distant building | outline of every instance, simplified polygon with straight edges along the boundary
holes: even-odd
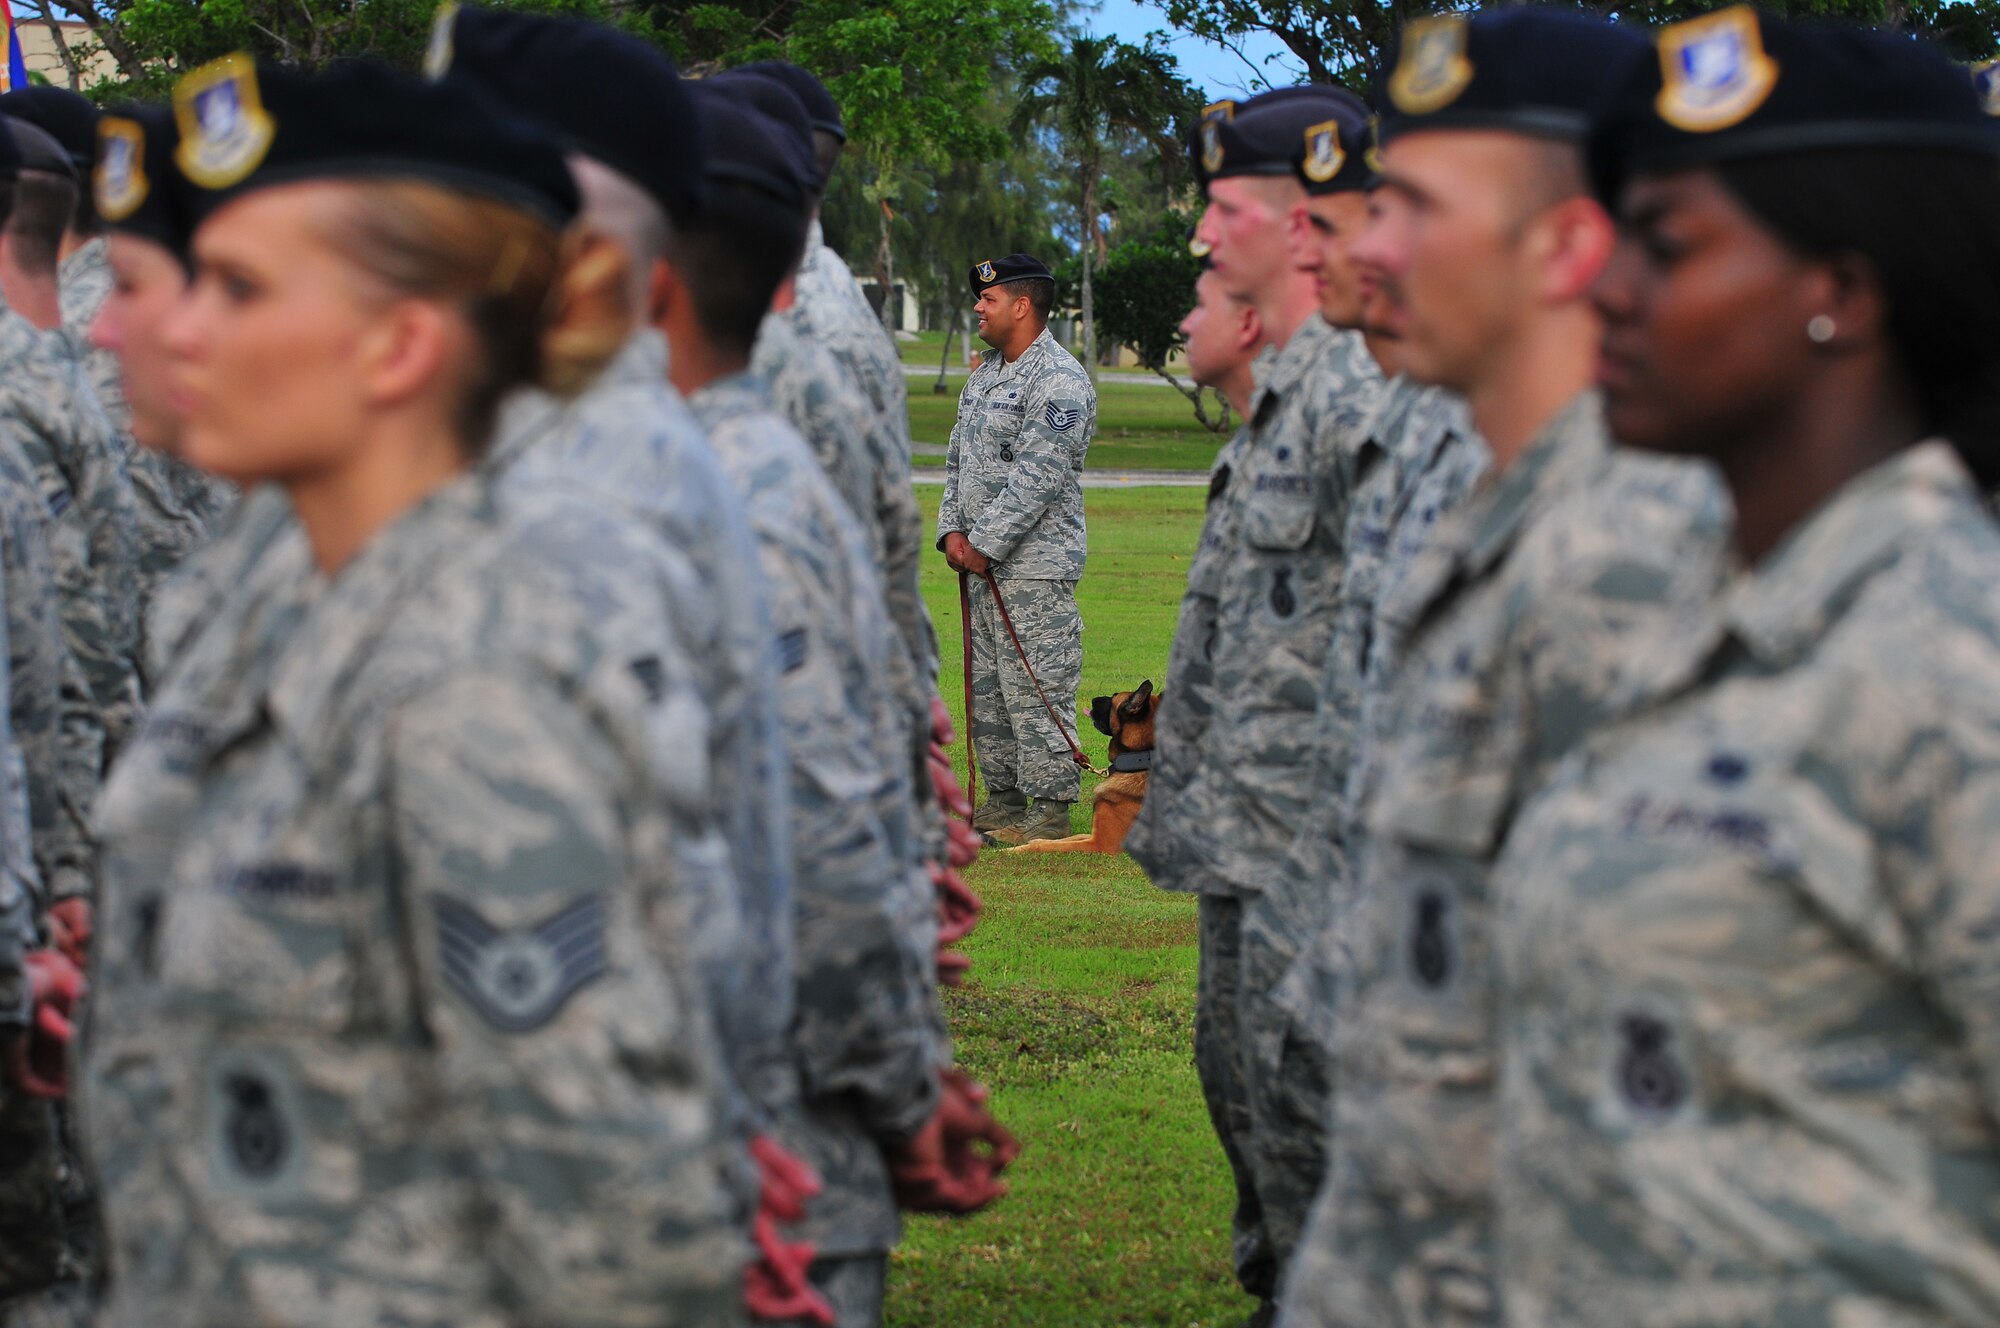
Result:
[[[70,87],[72,80],[47,23],[40,19],[16,14],[14,21],[21,44],[25,65],[31,76],[39,75],[55,86]],[[87,25],[80,21],[59,20],[56,26],[60,29],[65,45],[72,48],[84,43],[90,47],[87,56],[78,56],[82,86],[87,87],[101,80],[117,78],[119,73],[115,60],[96,43]]]
[[[896,281],[891,287],[896,315],[890,325],[891,331],[904,332],[916,332],[921,326],[921,316],[918,302],[906,283]],[[859,277],[859,284],[872,305],[879,314],[883,303],[879,283],[871,277]]]

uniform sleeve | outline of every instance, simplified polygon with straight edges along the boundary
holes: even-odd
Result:
[[[948,441],[943,494],[941,498],[937,528],[936,547],[942,551],[947,534],[965,531],[966,526],[960,500],[960,468],[963,458],[963,443],[965,434],[964,411],[965,394],[971,392],[972,380],[970,376],[961,394],[958,413]]]
[[[647,784],[606,733],[552,687],[488,674],[460,676],[400,707],[387,728],[385,808],[401,926],[419,1014],[434,1051],[421,1064],[439,1107],[429,1163],[468,1177],[480,1200],[495,1292],[522,1321],[591,1325],[708,1322],[734,1302],[742,1259],[724,1192],[718,1132],[720,1077],[693,963],[662,943],[643,917],[662,887],[636,855],[644,810],[631,797]]]
[[[1094,405],[1086,381],[1066,376],[1057,377],[1031,399],[1024,413],[1021,431],[1013,446],[1014,456],[1007,486],[987,504],[969,538],[974,547],[997,564],[1005,561],[1024,537],[1039,523],[1045,511],[1075,484],[1094,426]]]

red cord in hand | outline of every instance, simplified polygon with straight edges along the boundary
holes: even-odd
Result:
[[[86,988],[82,971],[59,950],[44,948],[25,955],[25,967],[30,980],[32,999],[31,1023],[25,1033],[8,1044],[4,1053],[12,1083],[31,1096],[52,1099],[66,1097],[68,1090],[67,1054],[72,1037],[74,1015]]]
[[[779,1234],[778,1222],[797,1222],[805,1216],[806,1202],[821,1191],[823,1185],[814,1170],[768,1135],[753,1136],[748,1147],[759,1171],[759,1207],[753,1223],[753,1238],[759,1257],[744,1270],[744,1306],[754,1317],[773,1320],[804,1318],[828,1326],[837,1320],[832,1307],[810,1282],[808,1271],[817,1251],[811,1242],[786,1243]]]

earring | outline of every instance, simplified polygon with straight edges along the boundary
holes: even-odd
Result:
[[[1813,343],[1823,345],[1829,343],[1835,336],[1837,329],[1833,318],[1825,314],[1819,314],[1809,320],[1806,329],[1806,334]]]

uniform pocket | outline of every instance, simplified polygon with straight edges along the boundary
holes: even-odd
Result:
[[[1252,492],[1247,497],[1242,516],[1244,541],[1251,547],[1275,552],[1303,549],[1312,536],[1316,515],[1313,485],[1310,476],[1300,472],[1266,471],[1251,477]]]

